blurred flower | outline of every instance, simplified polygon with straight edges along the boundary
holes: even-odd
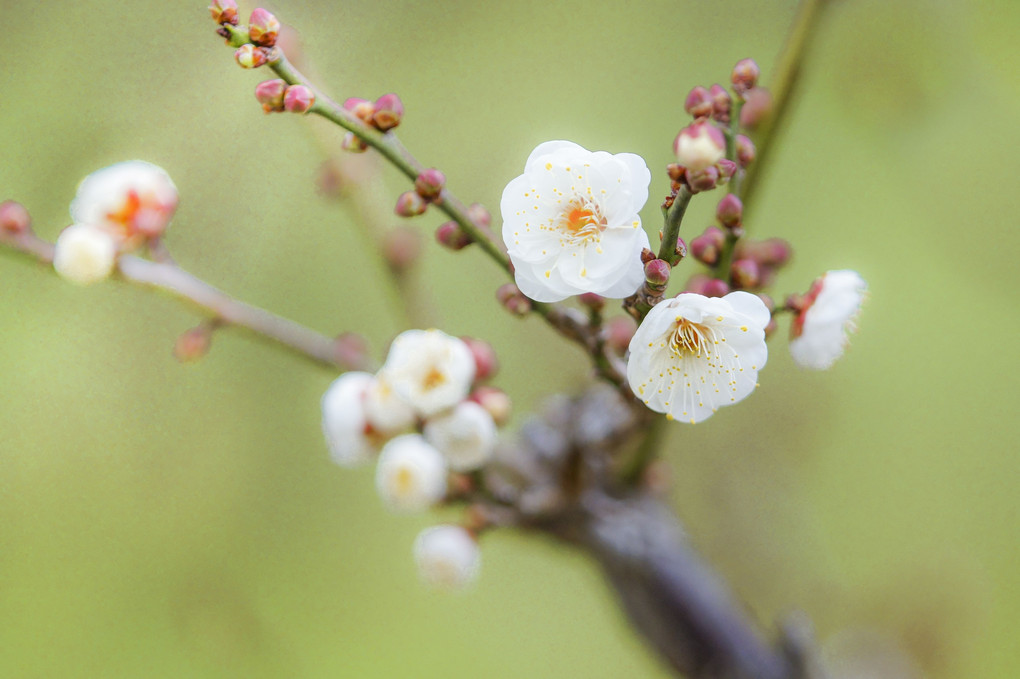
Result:
[[[480,568],[480,553],[475,539],[462,527],[451,525],[442,525],[428,528],[422,531],[415,540],[413,551],[422,581],[432,586],[447,589],[454,589],[468,584],[476,579]]]
[[[376,472],[376,485],[379,495],[387,505],[394,509],[404,511],[421,511],[435,504],[445,496],[447,487],[445,462],[441,453],[417,434],[405,434],[388,441],[381,451]]]
[[[650,173],[644,161],[637,155],[626,153],[591,152],[569,141],[550,141],[539,145],[529,156],[523,174],[510,182],[502,193],[503,238],[514,266],[516,283],[524,294],[536,301],[552,302],[590,291],[609,298],[623,298],[633,293],[644,281],[640,252],[650,244],[641,226],[639,212],[647,199]]]
[[[396,394],[384,375],[377,375],[367,386],[365,391],[363,405],[366,418],[373,428],[384,433],[396,433],[409,428],[413,425],[416,419],[415,413],[409,404]]]
[[[322,417],[322,427],[333,461],[342,466],[353,466],[368,460],[376,450],[376,444],[372,437],[372,430],[367,421],[363,403],[366,391],[375,379],[372,375],[364,372],[349,372],[342,375],[333,382],[323,396],[321,401]]]
[[[112,237],[103,230],[87,224],[74,224],[63,231],[56,241],[53,262],[54,269],[62,277],[75,283],[85,285],[108,277],[113,270],[116,256],[116,245]]]
[[[492,455],[496,440],[496,424],[487,410],[477,403],[470,401],[463,401],[450,411],[429,420],[424,427],[424,437],[442,453],[451,469],[463,472],[478,469],[486,463]]]
[[[827,369],[843,354],[849,343],[848,332],[856,330],[855,320],[867,292],[867,285],[857,272],[849,270],[837,270],[828,272],[814,282],[811,289],[798,304],[798,313],[791,328],[790,352],[795,362],[802,367],[819,370]]]
[[[463,341],[435,329],[427,330],[407,330],[394,339],[380,374],[400,397],[418,413],[427,417],[453,406],[467,397],[475,375],[475,361],[472,353]]]
[[[627,376],[632,390],[652,410],[666,414],[668,419],[680,419],[694,423],[707,419],[720,407],[733,404],[748,396],[756,386],[757,372],[765,365],[767,358],[764,330],[770,319],[769,311],[757,296],[744,292],[734,292],[720,298],[711,298],[691,293],[684,293],[655,305],[643,320],[630,343]]]
[[[135,160],[118,163],[94,172],[86,177],[79,186],[70,208],[72,219],[77,223],[102,228],[111,234],[122,248],[136,247],[142,239],[160,236],[170,223],[178,203],[178,190],[167,173],[160,167],[144,161]]]

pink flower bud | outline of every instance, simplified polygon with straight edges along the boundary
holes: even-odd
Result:
[[[745,101],[740,114],[740,124],[742,128],[752,131],[756,129],[771,115],[772,107],[772,100],[771,93],[763,88],[753,88],[744,94]]]
[[[735,227],[741,225],[743,208],[741,200],[736,195],[731,193],[726,195],[717,205],[716,216],[721,225],[727,228]]]
[[[345,100],[343,107],[365,123],[370,125],[375,111],[375,105],[367,100],[353,97]]]
[[[287,83],[281,79],[276,79],[260,82],[255,89],[255,96],[266,113],[276,112],[280,112],[284,110],[284,95],[287,89]]]
[[[707,297],[722,297],[730,292],[730,286],[723,280],[712,278],[705,282],[703,295]]]
[[[709,91],[712,98],[713,109],[712,114],[713,118],[718,121],[724,123],[729,123],[732,104],[730,95],[725,88],[718,84],[713,84]]]
[[[730,275],[732,282],[737,289],[752,289],[758,286],[760,281],[760,268],[758,263],[752,259],[738,259],[732,263]]]
[[[605,306],[605,298],[595,293],[587,292],[578,296],[578,300],[580,304],[596,312],[601,311]]]
[[[519,289],[514,283],[508,283],[503,285],[497,290],[496,295],[499,302],[509,311],[513,314],[519,316],[525,316],[531,311],[531,302]]]
[[[210,350],[212,338],[212,329],[209,324],[203,324],[182,333],[176,340],[173,349],[173,356],[180,362],[184,363],[197,361],[206,355]]]
[[[493,348],[489,343],[479,339],[468,337],[459,338],[466,344],[474,359],[476,368],[475,377],[475,382],[482,382],[492,377],[498,371],[499,363]]]
[[[616,316],[608,320],[605,325],[606,343],[608,347],[616,353],[621,355],[626,351],[637,328],[636,320],[629,316]]]
[[[686,174],[687,184],[691,191],[695,193],[707,191],[715,189],[719,185],[720,173],[717,167],[711,166],[696,172],[688,168]]]
[[[315,104],[315,96],[313,92],[309,87],[300,84],[287,87],[284,99],[284,108],[287,112],[296,113],[305,113]]]
[[[683,180],[685,170],[684,166],[678,163],[671,163],[667,165],[667,173],[670,179],[674,182],[679,182]]]
[[[12,200],[7,200],[0,204],[0,232],[14,235],[24,233],[30,230],[31,226],[31,218],[26,208],[21,204]]]
[[[699,261],[710,266],[714,265],[718,260],[719,254],[725,243],[725,236],[722,230],[717,227],[711,226],[703,233],[691,241],[690,246],[691,254]]]
[[[756,150],[754,145],[748,137],[744,135],[736,135],[736,150],[737,158],[742,168],[746,168],[754,161],[756,154]]]
[[[706,296],[705,292],[705,288],[707,284],[711,279],[706,273],[696,273],[690,277],[684,287],[684,291],[701,295]]]
[[[671,269],[670,265],[665,261],[660,259],[653,259],[645,264],[644,270],[645,278],[649,286],[655,288],[664,288],[668,283],[670,275]]]
[[[397,227],[389,230],[385,235],[382,246],[383,254],[389,267],[396,272],[406,271],[412,267],[420,255],[422,245],[420,233],[416,230],[404,227]]]
[[[479,386],[470,394],[469,399],[482,407],[491,416],[497,427],[503,427],[509,422],[512,406],[509,396],[500,389],[489,386]]]
[[[453,221],[448,221],[437,227],[435,234],[436,240],[442,245],[447,248],[455,251],[460,250],[469,245],[473,242],[470,236],[462,230],[459,224]]]
[[[752,88],[756,87],[758,79],[760,75],[760,68],[754,60],[749,58],[744,58],[735,65],[731,75],[731,82],[735,91],[739,94],[742,95]]]
[[[719,185],[726,185],[736,172],[738,168],[737,163],[723,157],[716,165],[716,167],[719,171]]]
[[[707,117],[713,113],[713,102],[712,97],[708,90],[701,86],[695,86],[689,93],[686,98],[684,106],[686,112],[695,119]]]
[[[356,153],[360,153],[366,151],[368,147],[367,143],[352,132],[347,132],[344,136],[341,142],[341,148],[344,150]]]
[[[414,191],[406,191],[398,197],[395,208],[395,212],[398,216],[407,217],[415,216],[425,213],[428,204],[419,194]]]
[[[240,66],[247,69],[257,68],[267,63],[268,57],[265,50],[257,47],[247,42],[235,51],[235,59]]]
[[[684,128],[677,136],[674,142],[674,149],[678,163],[693,172],[698,172],[711,166],[724,157],[725,149],[725,139],[721,131],[712,124],[705,122],[699,122]]]
[[[373,124],[381,131],[387,131],[399,125],[404,113],[404,107],[398,95],[392,93],[381,96],[377,99],[374,105],[375,110],[372,117]]]
[[[211,4],[208,8],[214,21],[218,24],[224,24],[237,25],[239,21],[238,19],[237,6],[235,0],[212,0]]]
[[[420,196],[429,201],[435,201],[439,196],[445,184],[446,179],[444,174],[439,170],[435,168],[430,168],[421,172],[416,179],[414,183],[415,189]]]
[[[265,9],[257,8],[250,14],[249,25],[249,35],[252,42],[257,45],[267,47],[271,47],[275,45],[280,29],[280,23],[274,15]]]
[[[490,226],[492,220],[491,215],[487,209],[480,203],[473,203],[466,208],[467,216],[477,225],[484,228]]]

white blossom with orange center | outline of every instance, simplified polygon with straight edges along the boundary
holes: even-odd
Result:
[[[437,503],[445,496],[447,489],[447,468],[443,455],[418,434],[405,434],[392,439],[384,445],[380,454],[376,471],[376,485],[379,495],[388,506],[399,511],[422,511]]]
[[[639,253],[650,244],[641,224],[639,212],[647,200],[650,173],[643,159],[631,153],[591,152],[569,141],[549,141],[536,147],[527,160],[524,173],[510,182],[502,193],[501,208],[503,220],[502,235],[514,267],[517,286],[529,298],[542,302],[555,302],[570,296],[589,292],[612,298],[622,298],[634,293],[645,279]]]
[[[857,272],[850,270],[836,270],[828,272],[814,282],[806,296],[804,306],[793,322],[789,347],[793,359],[801,367],[819,370],[828,369],[844,352],[849,343],[848,333],[856,330],[855,321],[867,292],[867,284]]]
[[[465,342],[435,329],[425,330],[409,330],[402,333],[393,340],[386,360],[378,375],[397,395],[421,416],[428,417],[452,407],[467,397],[476,372],[476,365],[473,355]]]
[[[160,236],[169,224],[177,207],[178,193],[175,185],[163,169],[145,161],[136,160],[122,162],[99,170],[87,176],[79,186],[70,208],[73,221],[103,229],[112,235],[125,250],[136,247],[145,239]]]
[[[629,346],[630,352],[627,367],[627,378],[633,392],[652,410],[666,414],[667,418],[693,423],[708,419],[718,408],[739,402],[751,393],[757,385],[757,373],[766,364],[767,352],[764,330],[770,319],[770,312],[758,296],[745,292],[733,292],[721,298],[711,298],[691,293],[684,293],[661,302],[651,309],[637,330]]]

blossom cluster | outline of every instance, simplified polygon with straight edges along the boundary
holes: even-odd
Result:
[[[134,160],[119,163],[94,172],[82,181],[70,206],[73,224],[62,232],[56,241],[53,264],[58,275],[79,284],[87,284],[106,278],[112,272],[118,253],[133,250],[161,236],[169,225],[178,204],[178,192],[170,177],[162,168],[144,161]]]
[[[406,331],[394,339],[383,367],[376,373],[348,372],[337,378],[322,397],[322,426],[333,460],[341,466],[352,466],[376,459],[376,489],[383,502],[393,510],[404,512],[423,511],[447,498],[449,475],[471,473],[489,462],[495,447],[498,423],[506,421],[506,400],[493,398],[494,388],[478,385],[494,372],[494,358],[488,346],[476,340],[461,340],[434,329]],[[459,527],[450,526],[428,530],[420,536],[414,551],[425,581],[442,585],[462,584],[475,576],[478,561],[473,538]]]

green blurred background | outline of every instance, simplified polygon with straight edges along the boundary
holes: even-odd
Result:
[[[700,548],[766,626],[794,608],[808,612],[822,641],[867,633],[901,649],[931,678],[1020,676],[1017,485],[1017,283],[1020,72],[1015,55],[1020,3],[842,0],[827,13],[807,64],[802,92],[756,206],[751,234],[789,238],[797,254],[774,291],[802,291],[826,268],[857,268],[873,290],[850,353],[828,374],[798,371],[778,336],[754,397],[696,427],[673,426],[666,456],[675,467],[674,504]],[[17,255],[2,255],[0,271],[0,675],[12,677],[666,677],[666,673],[633,636],[592,563],[557,545],[504,531],[485,538],[483,578],[469,593],[446,597],[420,587],[409,553],[413,536],[438,517],[391,516],[374,496],[371,469],[341,470],[329,462],[319,429],[318,398],[335,375],[242,334],[225,330],[203,362],[181,366],[169,354],[174,338],[199,320],[188,308],[150,292],[110,282],[77,289]],[[181,191],[181,205],[167,242],[182,265],[226,291],[327,332],[361,330],[379,353],[403,322],[379,291],[381,271],[343,209],[317,195],[315,181],[323,151],[307,128],[333,135],[320,121],[262,114],[251,93],[263,73],[242,72],[215,34],[203,2],[16,3],[0,2],[0,198],[18,198],[32,211],[39,232],[51,240],[68,221],[67,206],[81,177],[112,162],[139,157],[166,167]],[[737,59],[753,55],[768,76],[794,13],[794,1],[533,2],[279,1],[268,7],[300,33],[308,67],[337,98],[399,92],[408,108],[401,138],[425,163],[443,168],[457,194],[497,209],[502,188],[540,141],[565,137],[592,149],[638,152],[654,170],[667,164],[688,88],[725,80]],[[492,302],[500,275],[478,252],[443,252],[429,240],[420,277],[439,327],[492,340],[506,368],[496,382],[513,396],[518,421],[547,394],[575,389],[587,379],[586,361],[535,320],[513,320]],[[683,235],[690,238],[709,223],[713,199],[696,199]],[[657,170],[644,218],[653,235],[666,178]],[[431,213],[414,221],[427,236],[441,219]],[[393,171],[386,171],[390,197],[407,187]]]

